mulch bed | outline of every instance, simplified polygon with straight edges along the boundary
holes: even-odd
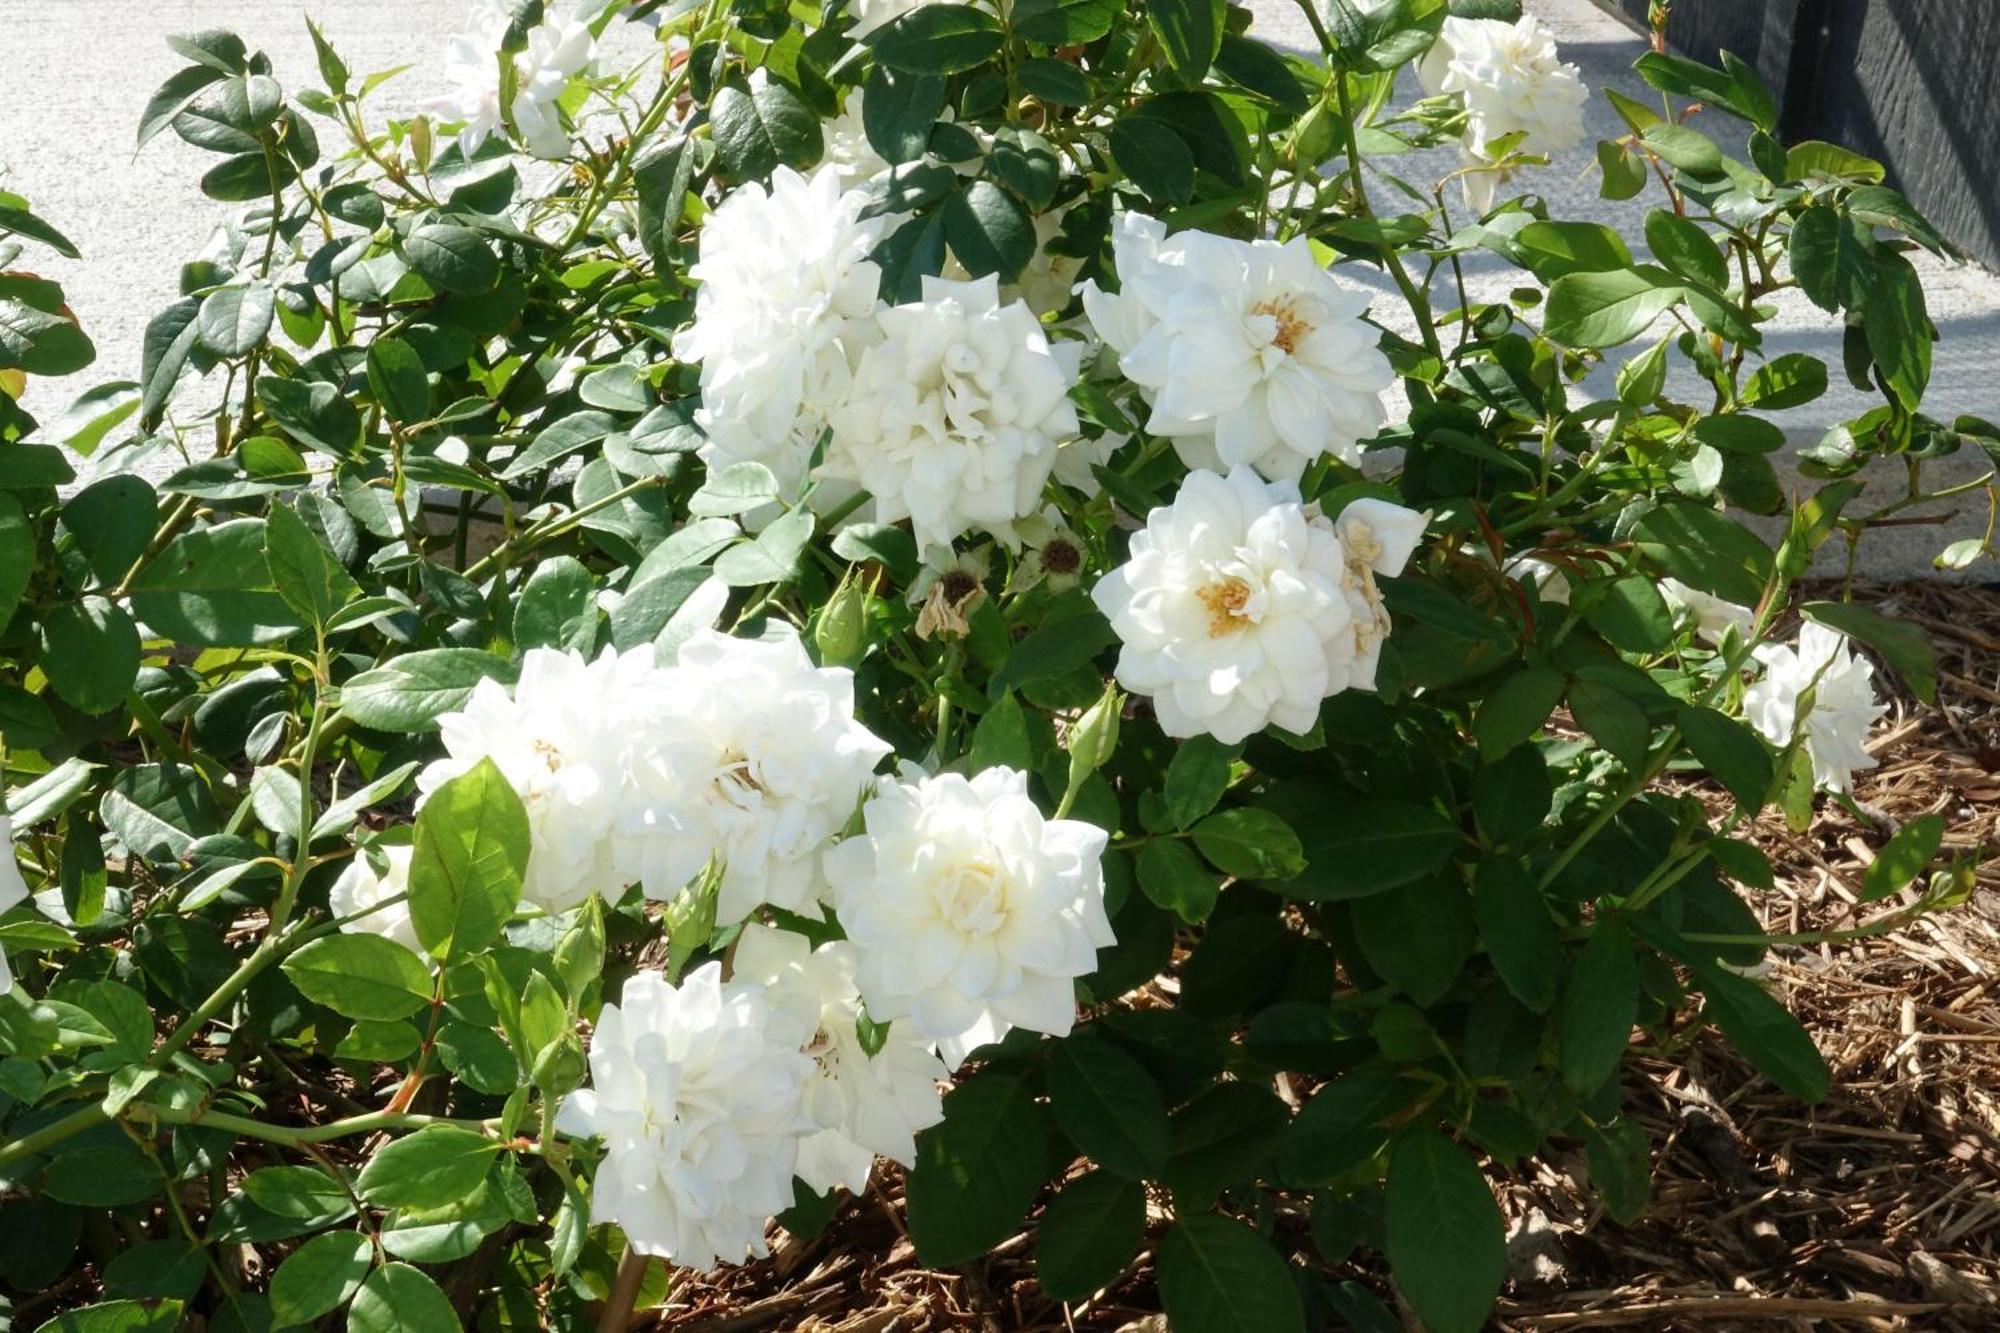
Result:
[[[1834,1074],[1830,1099],[1808,1108],[1766,1082],[1715,1032],[1703,1033],[1669,1060],[1637,1059],[1627,1080],[1627,1110],[1651,1135],[1655,1159],[1654,1202],[1634,1225],[1613,1223],[1580,1187],[1582,1152],[1497,1180],[1510,1231],[1510,1278],[1492,1326],[1515,1333],[1601,1328],[1730,1331],[1814,1329],[1982,1330],[2000,1328],[2000,590],[1928,583],[1856,588],[1856,597],[1926,628],[1938,648],[1941,684],[1935,709],[1898,693],[1871,749],[1881,766],[1857,777],[1855,796],[1869,823],[1826,801],[1802,835],[1768,811],[1749,832],[1776,869],[1777,887],[1752,903],[1774,934],[1851,930],[1894,912],[1897,902],[1860,903],[1864,867],[1896,825],[1932,812],[1947,818],[1946,850],[1979,855],[1978,890],[1963,907],[1872,938],[1774,948],[1765,978],[1813,1033]],[[892,1173],[813,1242],[781,1238],[772,1259],[679,1285],[666,1308],[634,1322],[690,1333],[783,1329],[809,1333],[918,1333],[924,1329],[1164,1331],[1146,1254],[1116,1287],[1066,1311],[1034,1286],[1030,1237],[1018,1236],[980,1264],[944,1273],[921,1268],[902,1226],[899,1182]],[[1346,1265],[1336,1273],[1395,1299],[1381,1268]]]

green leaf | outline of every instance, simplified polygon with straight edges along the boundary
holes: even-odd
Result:
[[[366,370],[370,393],[392,421],[406,424],[422,421],[429,417],[431,394],[425,367],[417,351],[407,341],[392,336],[377,338],[368,345]]]
[[[1137,854],[1136,871],[1140,886],[1146,897],[1159,907],[1173,912],[1190,924],[1202,922],[1212,912],[1220,890],[1220,881],[1183,840],[1155,837],[1144,843]]]
[[[281,642],[300,630],[300,623],[275,586],[265,557],[266,521],[247,517],[185,532],[175,539],[132,581],[130,602],[134,612],[153,632],[185,643],[212,646],[250,646]]]
[[[392,1262],[382,1266],[369,1275],[354,1296],[347,1323],[348,1333],[456,1333],[462,1326],[448,1299],[431,1278],[408,1264]]]
[[[1081,1152],[1106,1169],[1136,1181],[1157,1176],[1165,1166],[1169,1150],[1169,1123],[1166,1108],[1155,1080],[1135,1058],[1107,1040],[1080,1033],[1060,1044],[1048,1070],[1050,1104],[1055,1120]]]
[[[31,239],[51,247],[66,258],[75,259],[81,258],[80,253],[72,242],[49,223],[24,208],[0,203],[0,230]]]
[[[1824,1100],[1829,1092],[1829,1072],[1819,1051],[1799,1021],[1757,984],[1698,956],[1690,961],[1706,1001],[1705,1015],[1719,1026],[1741,1053],[1762,1073],[1786,1091],[1810,1104]]]
[[[1172,1328],[1182,1333],[1301,1333],[1307,1327],[1299,1291],[1287,1263],[1271,1242],[1241,1222],[1221,1215],[1184,1216],[1160,1242],[1157,1265],[1161,1302]]]
[[[318,1166],[282,1166],[261,1167],[245,1176],[240,1186],[243,1193],[261,1209],[276,1216],[319,1226],[330,1225],[353,1214],[353,1205],[343,1183]]]
[[[402,253],[413,271],[440,291],[468,295],[478,295],[492,290],[499,278],[500,264],[485,238],[474,229],[449,223],[429,223],[415,229],[402,241]]]
[[[1009,193],[983,178],[946,197],[941,213],[945,239],[953,253],[973,278],[997,273],[1003,282],[1015,278],[1035,254],[1036,244],[1033,221]],[[952,10],[979,13],[961,5],[930,5],[915,11],[911,15]]]
[[[1369,1162],[1389,1140],[1388,1124],[1408,1108],[1414,1099],[1413,1088],[1389,1072],[1365,1068],[1341,1075],[1318,1089],[1287,1128],[1278,1164],[1285,1183],[1303,1188],[1332,1185]]]
[[[948,75],[974,68],[999,52],[1004,43],[1004,33],[997,19],[985,11],[966,4],[926,5],[907,12],[870,33],[864,40],[878,62],[891,68],[917,74]]]
[[[1505,1274],[1506,1262],[1503,1221],[1483,1175],[1465,1154],[1435,1129],[1421,1128],[1404,1135],[1395,1148],[1388,1171],[1385,1213],[1386,1251],[1397,1285],[1430,1333],[1474,1333],[1483,1328]]]
[[[908,1225],[925,1264],[940,1267],[972,1261],[1016,1233],[1045,1177],[1048,1142],[1044,1113],[1025,1084],[1011,1075],[988,1071],[968,1080],[944,1099],[944,1121],[921,1134],[906,1188]]]
[[[353,1019],[387,1021],[403,1018],[432,1002],[433,988],[431,973],[420,958],[404,946],[382,936],[342,932],[313,940],[284,961],[282,969],[305,997]]]
[[[542,470],[558,460],[606,437],[619,428],[618,419],[602,411],[582,410],[560,418],[542,428],[528,446],[510,459],[500,473],[503,480],[511,480]]]
[[[1931,814],[1917,818],[1896,832],[1868,866],[1865,874],[1861,896],[1864,901],[1875,901],[1897,893],[1918,879],[1929,866],[1941,846],[1945,825],[1942,815]]]
[[[1905,411],[1916,412],[1930,380],[1932,364],[1932,332],[1921,279],[1909,261],[1898,254],[1885,254],[1878,260],[1866,300],[1866,318],[1861,322],[1870,352],[1888,388]]]
[[[281,597],[299,616],[323,629],[339,609],[359,594],[358,586],[296,510],[282,503],[270,506],[264,538],[264,555]]]
[[[918,161],[924,156],[932,130],[944,111],[945,81],[942,77],[900,71],[878,62],[870,71],[864,86],[863,129],[870,146],[889,164],[896,165]]]
[[[813,533],[815,520],[811,510],[800,508],[790,511],[768,524],[753,540],[730,547],[719,555],[714,564],[714,573],[732,588],[784,584],[798,576],[800,560]]]
[[[273,421],[302,444],[336,455],[344,455],[358,443],[364,425],[359,412],[332,383],[289,380],[267,375],[257,381],[258,397]]]
[[[87,366],[95,357],[94,345],[73,320],[59,313],[44,311],[9,297],[0,297],[0,369],[18,368],[31,374],[55,377],[70,374]]]
[[[1457,979],[1475,944],[1471,903],[1454,876],[1428,876],[1398,889],[1358,899],[1352,909],[1354,931],[1362,952],[1372,968],[1421,1007],[1439,1001]]]
[[[1291,1117],[1289,1109],[1266,1085],[1234,1080],[1217,1083],[1174,1112],[1171,1118],[1171,1157],[1161,1180],[1174,1193],[1177,1210],[1196,1210],[1210,1206],[1224,1189],[1260,1178],[1280,1148],[1282,1134]]]
[[[1513,238],[1514,247],[1519,250],[1536,276],[1548,282],[1569,273],[1622,271],[1632,268],[1634,259],[1624,240],[1615,230],[1598,223],[1566,221],[1534,221],[1523,227]]]
[[[58,603],[46,612],[40,625],[39,662],[57,696],[83,714],[104,714],[120,705],[131,690],[140,665],[141,647],[136,625],[120,606],[95,595]]]
[[[555,556],[538,562],[524,584],[515,605],[513,629],[515,643],[522,651],[536,647],[574,647],[588,654],[595,645],[597,614],[594,602],[595,579],[587,568],[571,556]]]
[[[1175,828],[1186,829],[1215,807],[1226,791],[1231,781],[1231,768],[1240,747],[1226,745],[1203,733],[1182,742],[1169,762],[1162,790],[1165,806]]]
[[[1633,270],[1596,273],[1569,273],[1555,279],[1549,290],[1543,333],[1551,340],[1569,347],[1607,348],[1623,344],[1646,330],[1663,313],[1682,299],[1685,290],[1677,284]]]
[[[1634,523],[1631,536],[1640,553],[1686,584],[1738,604],[1757,605],[1775,567],[1771,551],[1761,540],[1740,525],[1712,509],[1680,502],[1667,502],[1648,510]]]
[[[1645,1130],[1628,1120],[1621,1119],[1601,1129],[1585,1122],[1584,1135],[1590,1179],[1613,1217],[1622,1222],[1634,1222],[1643,1211],[1650,1197],[1651,1167],[1650,1145]]]
[[[385,665],[356,674],[340,689],[339,702],[343,712],[361,726],[392,732],[412,732],[434,729],[439,715],[462,708],[479,682],[491,678],[511,683],[516,668],[508,661],[484,650],[461,648],[423,650],[402,654]]]
[[[1808,602],[1799,609],[1806,618],[1830,627],[1875,649],[1923,703],[1936,702],[1936,653],[1929,637],[1913,624],[1892,618],[1856,603]]]
[[[1771,790],[1774,777],[1772,756],[1762,740],[1745,725],[1710,708],[1685,706],[1677,713],[1678,726],[1695,756],[1732,795],[1745,812],[1753,815],[1761,809]]]
[[[1009,19],[1018,35],[1026,40],[1051,47],[1087,44],[1105,36],[1113,26],[1123,7],[1119,0],[1018,0],[1009,10]]]
[[[1639,135],[1643,144],[1671,165],[1696,176],[1716,176],[1723,170],[1723,157],[1717,144],[1706,135],[1682,125],[1662,123],[1645,128]]]
[[[824,143],[818,118],[791,88],[773,79],[752,90],[728,85],[717,94],[710,111],[717,154],[725,173],[733,180],[741,181],[764,178],[781,165],[802,166],[819,157]]]
[[[1126,1180],[1105,1171],[1093,1171],[1068,1183],[1048,1205],[1036,1229],[1035,1266],[1037,1283],[1047,1295],[1063,1301],[1078,1301],[1111,1284],[1136,1255],[1145,1238],[1145,1188],[1137,1181]]]
[[[489,757],[434,790],[418,814],[409,877],[409,910],[416,934],[433,956],[442,961],[476,952],[497,938],[519,902],[530,846],[529,824],[523,802]]]
[[[1485,697],[1474,720],[1472,731],[1483,758],[1490,764],[1529,738],[1542,726],[1563,696],[1567,683],[1560,673],[1547,668],[1527,666],[1511,672]]]
[[[1544,1014],[1554,1003],[1561,977],[1563,957],[1554,919],[1532,876],[1515,860],[1492,857],[1479,864],[1472,903],[1479,938],[1506,988],[1531,1011]]]
[[[1200,82],[1219,53],[1225,28],[1226,10],[1224,0],[1146,0],[1145,9],[1149,24],[1172,68],[1184,84],[1192,85]]]
[[[263,282],[253,282],[245,285],[222,287],[211,293],[203,300],[197,319],[199,340],[211,351],[222,357],[242,357],[262,344],[270,329],[275,313],[275,300],[272,288]]]
[[[754,462],[741,462],[709,473],[688,503],[690,514],[701,516],[720,516],[736,514],[759,507],[776,499],[778,494],[778,483],[768,468]]]
[[[1628,1045],[1639,1002],[1638,970],[1630,936],[1616,918],[1607,916],[1597,919],[1566,980],[1560,1012],[1561,1070],[1565,1083],[1580,1093],[1594,1092],[1613,1075]]]
[[[1828,311],[1859,310],[1867,298],[1875,270],[1875,245],[1867,225],[1828,206],[1814,206],[1802,211],[1793,227],[1788,245],[1790,266],[1802,290],[1815,304]]]
[[[117,1207],[153,1197],[163,1187],[160,1173],[150,1166],[130,1143],[120,1146],[94,1146],[70,1147],[60,1152],[48,1163],[40,1187],[51,1198],[66,1203],[96,1208]]]
[[[1361,898],[1401,886],[1425,876],[1448,861],[1458,844],[1458,829],[1453,822],[1430,807],[1408,802],[1372,800],[1341,800],[1314,814],[1310,821],[1294,813],[1292,823],[1300,831],[1308,864],[1304,873],[1284,886],[1290,896],[1319,901]]]
[[[1745,384],[1739,399],[1745,404],[1774,411],[1795,407],[1817,399],[1825,393],[1828,383],[1827,366],[1816,358],[1804,353],[1788,353],[1773,359],[1756,370]]]
[[[474,1131],[447,1125],[431,1125],[391,1141],[375,1151],[356,1180],[356,1191],[370,1203],[385,1208],[437,1208],[467,1197],[482,1185],[499,1149],[497,1143]]]
[[[357,1231],[332,1232],[310,1239],[284,1259],[271,1278],[269,1292],[273,1321],[278,1327],[308,1323],[346,1304],[356,1294],[371,1265],[373,1254],[368,1238]]]
[[[1618,649],[1634,653],[1652,653],[1661,651],[1672,644],[1674,636],[1673,616],[1653,580],[1639,575],[1626,575],[1605,586],[1587,616],[1590,624]]]
[[[159,1301],[119,1300],[99,1303],[65,1312],[41,1325],[41,1333],[170,1333],[182,1327],[183,1302],[179,1298]]]
[[[1300,875],[1307,863],[1297,834],[1284,819],[1271,811],[1255,807],[1233,807],[1209,816],[1194,827],[1191,835],[1196,846],[1209,861],[1227,874],[1245,879],[1286,880]]]
[[[1726,258],[1712,237],[1697,222],[1662,209],[1655,209],[1648,213],[1644,226],[1648,245],[1656,259],[1667,268],[1685,278],[1719,289],[1728,287],[1730,277]]]
[[[1262,41],[1224,32],[1213,63],[1216,71],[1240,87],[1267,99],[1283,110],[1295,115],[1304,114],[1312,105],[1311,96],[1287,59]]]
[[[1110,128],[1108,142],[1115,163],[1150,198],[1161,205],[1184,204],[1192,200],[1195,182],[1195,159],[1178,132],[1166,123],[1143,115],[1128,114],[1119,117]]]

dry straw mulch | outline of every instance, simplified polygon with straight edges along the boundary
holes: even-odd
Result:
[[[1771,1086],[1713,1031],[1696,1037],[1670,1060],[1638,1060],[1627,1085],[1628,1111],[1651,1134],[1656,1168],[1653,1204],[1634,1225],[1615,1224],[1590,1202],[1581,1151],[1496,1181],[1510,1230],[1510,1279],[1492,1326],[1515,1333],[1584,1329],[1737,1331],[1811,1329],[2000,1330],[2000,590],[1911,583],[1855,590],[1857,597],[1919,624],[1933,636],[1941,665],[1938,707],[1924,709],[1899,692],[1872,748],[1881,766],[1857,778],[1855,795],[1869,822],[1827,803],[1802,835],[1769,811],[1750,833],[1777,869],[1777,888],[1753,904],[1777,935],[1850,930],[1895,911],[1895,902],[1859,903],[1863,870],[1894,827],[1926,813],[1946,816],[1946,850],[1980,856],[1977,893],[1961,908],[1873,938],[1774,948],[1766,979],[1813,1033],[1833,1071],[1833,1096],[1808,1108]],[[781,1240],[773,1259],[677,1287],[666,1308],[635,1320],[685,1333],[779,1329],[813,1333],[917,1333],[921,1330],[1164,1330],[1145,1254],[1115,1289],[1067,1310],[1034,1287],[1030,1237],[1018,1236],[985,1262],[945,1273],[921,1268],[903,1228],[894,1176],[864,1198],[851,1200],[819,1240]],[[1381,1269],[1349,1266],[1337,1273],[1395,1299]]]

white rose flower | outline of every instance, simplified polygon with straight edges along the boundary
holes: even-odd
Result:
[[[931,1046],[907,1023],[890,1025],[879,1049],[871,1056],[862,1044],[857,1026],[862,1010],[856,981],[857,959],[853,944],[838,940],[813,949],[805,937],[752,922],[744,927],[733,950],[734,977],[764,986],[773,1009],[792,1026],[800,1046],[815,1063],[802,1097],[806,1115],[817,1128],[800,1143],[796,1174],[816,1191],[865,1189],[875,1156],[880,1155],[907,1167],[914,1162],[916,1133],[942,1120],[940,1084],[950,1073]]]
[[[769,190],[752,182],[733,191],[704,221],[692,277],[699,281],[693,322],[672,340],[675,358],[701,365],[699,424],[708,436],[699,453],[712,469],[751,460],[772,468],[787,499],[797,496],[826,419],[848,395],[850,342],[871,332],[881,272],[867,256],[882,236],[884,221],[859,219],[862,195],[842,192],[840,167],[827,164],[808,178],[782,166],[773,173]]]
[[[1507,577],[1524,584],[1531,583],[1540,601],[1547,604],[1568,606],[1572,590],[1568,577],[1562,569],[1550,561],[1534,555],[1522,554],[1511,558],[1502,566],[1502,573]]]
[[[1163,223],[1127,213],[1114,230],[1113,250],[1122,290],[1112,299],[1090,282],[1082,290],[1085,309],[1098,335],[1118,353],[1121,371],[1144,390],[1153,406],[1146,430],[1170,438],[1189,467],[1220,469],[1249,464],[1271,480],[1298,480],[1307,464],[1325,454],[1358,463],[1360,441],[1376,434],[1387,416],[1381,396],[1395,379],[1375,329],[1363,320],[1368,297],[1343,285],[1315,259],[1307,239],[1243,241],[1192,230],[1165,238]]]
[[[1437,41],[1418,66],[1419,79],[1429,95],[1459,94],[1468,112],[1464,149],[1469,165],[1496,161],[1495,141],[1514,134],[1523,135],[1515,150],[1552,156],[1575,148],[1584,138],[1583,108],[1588,94],[1577,66],[1561,61],[1555,41],[1534,15],[1513,21],[1447,18]],[[1495,192],[1509,173],[1482,169],[1463,177],[1468,197],[1481,212],[1491,207]]]
[[[640,881],[649,897],[669,901],[714,859],[721,872],[716,921],[724,926],[741,920],[762,902],[817,917],[818,855],[845,826],[871,784],[874,767],[892,749],[855,720],[852,672],[815,666],[795,633],[768,640],[748,640],[703,629],[682,644],[677,665],[659,673],[651,736],[631,764],[636,796],[619,819],[617,853],[621,879]]]
[[[1075,381],[1082,345],[1074,342],[1050,344],[1035,316],[1023,302],[1001,303],[996,278],[990,276],[967,283],[926,277],[921,302],[881,309],[875,318],[879,338],[860,355],[847,401],[832,414],[833,435],[822,474],[855,483],[873,496],[881,523],[910,518],[920,550],[942,548],[967,531],[985,530],[1013,548],[1019,545],[1013,523],[1036,510],[1061,445],[1080,429],[1067,391]]]
[[[358,850],[329,890],[329,907],[334,918],[357,918],[342,922],[342,932],[382,935],[422,955],[425,951],[414,927],[407,897],[410,869],[414,849],[410,844],[386,845],[377,848],[387,862],[387,873],[378,875],[364,852]],[[389,902],[401,896],[403,901]]]
[[[1375,578],[1402,574],[1428,525],[1429,515],[1372,497],[1354,500],[1343,508],[1333,526],[1347,559],[1346,592],[1354,627],[1356,652],[1348,671],[1348,688],[1374,690],[1382,645],[1393,627]]]
[[[1669,605],[1686,616],[1698,636],[1711,644],[1720,645],[1730,629],[1735,628],[1740,635],[1747,637],[1754,626],[1755,615],[1752,609],[1691,587],[1670,576],[1660,582],[1660,590]]]
[[[1876,699],[1870,660],[1852,654],[1845,635],[1815,622],[1802,624],[1796,648],[1769,644],[1754,649],[1754,656],[1767,674],[1747,688],[1742,701],[1745,720],[1775,746],[1784,746],[1802,732],[1817,786],[1836,792],[1850,791],[1853,772],[1874,768],[1878,762],[1864,749],[1870,728],[1886,711],[1886,705]],[[1814,692],[1810,710],[1801,717],[1798,704],[1808,688]]]
[[[509,110],[528,149],[537,156],[554,160],[567,156],[572,143],[556,105],[573,77],[591,70],[596,60],[595,38],[588,25],[589,10],[579,5],[553,5],[528,33],[526,48],[512,56],[516,93]],[[457,140],[462,153],[470,158],[489,137],[503,129],[501,48],[509,23],[508,7],[497,0],[476,0],[464,30],[447,40],[443,74],[453,90],[428,105],[433,114],[465,122]]]
[[[1122,642],[1115,676],[1126,689],[1151,697],[1163,731],[1178,738],[1207,733],[1231,745],[1272,724],[1300,734],[1314,726],[1322,700],[1347,688],[1372,688],[1379,645],[1388,628],[1373,575],[1399,571],[1415,543],[1422,517],[1381,502],[1357,502],[1345,520],[1358,545],[1350,554],[1333,524],[1304,504],[1290,482],[1265,483],[1245,466],[1224,477],[1202,471],[1191,472],[1170,505],[1153,510],[1130,544],[1128,561],[1098,581],[1092,595]]]
[[[1065,216],[1074,203],[1037,215],[1033,219],[1036,243],[1034,253],[1013,284],[1013,289],[1037,316],[1047,316],[1062,310],[1069,302],[1084,260],[1076,257],[1052,253],[1048,247],[1063,234]]]
[[[11,818],[0,808],[0,913],[4,913],[31,896],[13,850]],[[13,974],[5,956],[4,948],[0,948],[0,996],[10,992],[14,984]]]
[[[885,778],[864,808],[865,831],[829,849],[823,862],[842,924],[858,953],[857,984],[874,1020],[910,1025],[956,1068],[974,1048],[999,1039],[1015,1026],[1059,1036],[1069,1033],[1075,1014],[1074,982],[1095,969],[1097,950],[1115,943],[1103,904],[1101,857],[1108,839],[1103,830],[1082,821],[1045,819],[1027,793],[1027,776],[1018,770],[992,767],[970,778],[948,773],[907,783]]]
[[[822,125],[825,149],[823,162],[835,167],[842,190],[850,190],[866,184],[888,170],[891,164],[876,151],[866,134],[862,90],[849,91],[840,114]]]
[[[423,796],[490,757],[525,804],[532,839],[523,892],[523,899],[553,914],[577,906],[595,891],[614,902],[625,883],[614,866],[612,836],[628,790],[626,772],[635,738],[646,734],[645,719],[658,704],[658,677],[649,644],[623,654],[609,650],[589,664],[577,653],[537,647],[525,653],[518,682],[512,692],[491,679],[479,682],[463,710],[439,718],[446,755],[420,772],[418,786]]]
[[[765,1235],[770,1218],[793,1204],[792,1182],[801,1132],[808,1129],[800,1099],[813,1062],[788,1041],[789,1030],[758,987],[721,981],[720,964],[710,962],[674,986],[657,973],[642,971],[626,982],[619,1003],[604,1005],[589,1046],[591,1087],[571,1093],[560,1109],[556,1126],[567,1135],[603,1138],[607,1152],[594,1180],[590,1221],[620,1225],[633,1249],[699,1271],[769,1253]]]

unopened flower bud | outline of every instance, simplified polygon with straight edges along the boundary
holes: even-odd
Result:
[[[1115,752],[1119,734],[1123,697],[1115,685],[1108,684],[1100,699],[1083,714],[1069,734],[1070,781],[1073,786],[1108,761]]]
[[[820,612],[813,629],[814,643],[824,664],[845,665],[859,659],[867,645],[868,597],[860,582],[851,575],[844,577]]]

